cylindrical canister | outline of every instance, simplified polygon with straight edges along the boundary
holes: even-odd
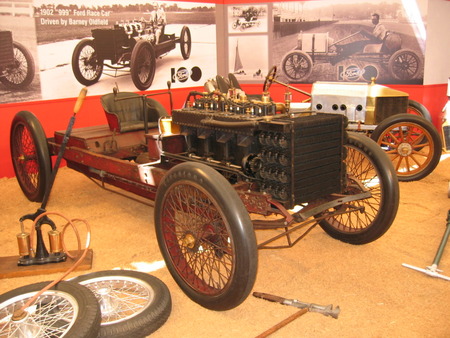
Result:
[[[22,232],[16,235],[18,243],[19,251],[19,255],[22,256],[28,256],[30,253],[30,234],[25,232]]]
[[[62,252],[62,247],[61,243],[60,232],[56,230],[50,230],[48,233],[50,248],[50,252],[53,253],[58,253]]]

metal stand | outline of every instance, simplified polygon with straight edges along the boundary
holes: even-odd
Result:
[[[426,267],[426,269],[419,268],[414,266],[403,263],[402,265],[409,268],[422,272],[430,276],[435,277],[441,278],[450,281],[450,277],[441,274],[439,273],[443,271],[438,269],[438,265],[443,253],[447,242],[450,235],[450,211],[449,209],[447,218],[446,231],[445,231],[442,239],[433,262],[431,266]]]
[[[87,88],[82,88],[75,105],[73,114],[70,120],[67,128],[54,166],[47,186],[45,192],[41,206],[35,213],[22,216],[19,220],[21,224],[21,226],[25,220],[37,221],[38,217],[46,212],[46,206],[49,200],[50,194],[62,159],[74,124],[76,115],[81,108],[83,102],[86,96]],[[20,257],[18,263],[19,266],[25,266],[39,264],[55,263],[64,262],[68,256],[63,252],[49,253],[43,240],[41,228],[43,224],[48,224],[54,232],[56,227],[53,221],[45,215],[36,222],[35,227],[37,244],[34,256],[30,255],[25,255]],[[22,228],[22,235],[24,232]]]

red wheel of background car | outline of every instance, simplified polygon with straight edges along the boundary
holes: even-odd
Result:
[[[426,119],[427,121],[432,122],[431,114],[425,106],[418,102],[410,99],[408,103],[407,113],[415,115],[420,116]]]
[[[27,111],[20,111],[14,118],[11,126],[10,137],[10,148],[12,161],[16,177],[21,188],[26,197],[31,201],[42,201],[50,180],[51,172],[51,161],[45,134],[41,125],[35,115]]]
[[[306,80],[310,76],[312,72],[313,62],[309,55],[301,51],[292,51],[285,56],[282,61],[282,69],[284,73],[289,80],[293,82],[298,82]]]
[[[439,135],[435,127],[423,117],[410,114],[396,114],[382,121],[371,134],[371,138],[376,141],[387,154],[392,162],[396,171],[400,181],[412,181],[422,179],[431,173],[435,168],[439,162],[441,153],[442,143]]]
[[[132,51],[130,63],[130,68],[132,80],[136,87],[140,90],[144,90],[148,89],[151,85],[153,81],[155,75],[156,67],[156,58],[154,49],[151,43],[145,40],[139,40],[134,47]]]
[[[207,165],[193,162],[186,162],[175,166],[164,177],[158,189],[155,201],[155,224],[158,243],[168,269],[179,286],[192,300],[205,307],[214,310],[227,310],[237,306],[246,299],[255,282],[257,267],[257,248],[255,235],[249,215],[237,193],[223,176]]]

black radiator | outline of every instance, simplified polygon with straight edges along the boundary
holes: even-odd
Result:
[[[337,114],[285,115],[257,116],[246,114],[240,114],[202,109],[186,108],[172,111],[173,122],[181,126],[181,130],[186,139],[188,154],[197,156],[208,162],[215,161],[227,167],[241,168],[242,179],[256,183],[257,190],[270,194],[287,208],[316,199],[329,194],[342,192],[345,181],[346,168],[344,163],[345,157],[346,116]]]

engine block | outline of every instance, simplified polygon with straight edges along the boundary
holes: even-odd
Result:
[[[187,143],[187,154],[211,163],[212,160],[226,168],[236,168],[240,173],[240,179],[252,182],[258,191],[271,194],[272,198],[280,202],[287,208],[333,193],[341,192],[345,183],[345,158],[344,143],[346,135],[346,117],[339,114],[311,113],[303,114],[277,114],[275,104],[268,103],[223,104],[199,100],[191,107],[172,111],[173,123],[179,125]]]

